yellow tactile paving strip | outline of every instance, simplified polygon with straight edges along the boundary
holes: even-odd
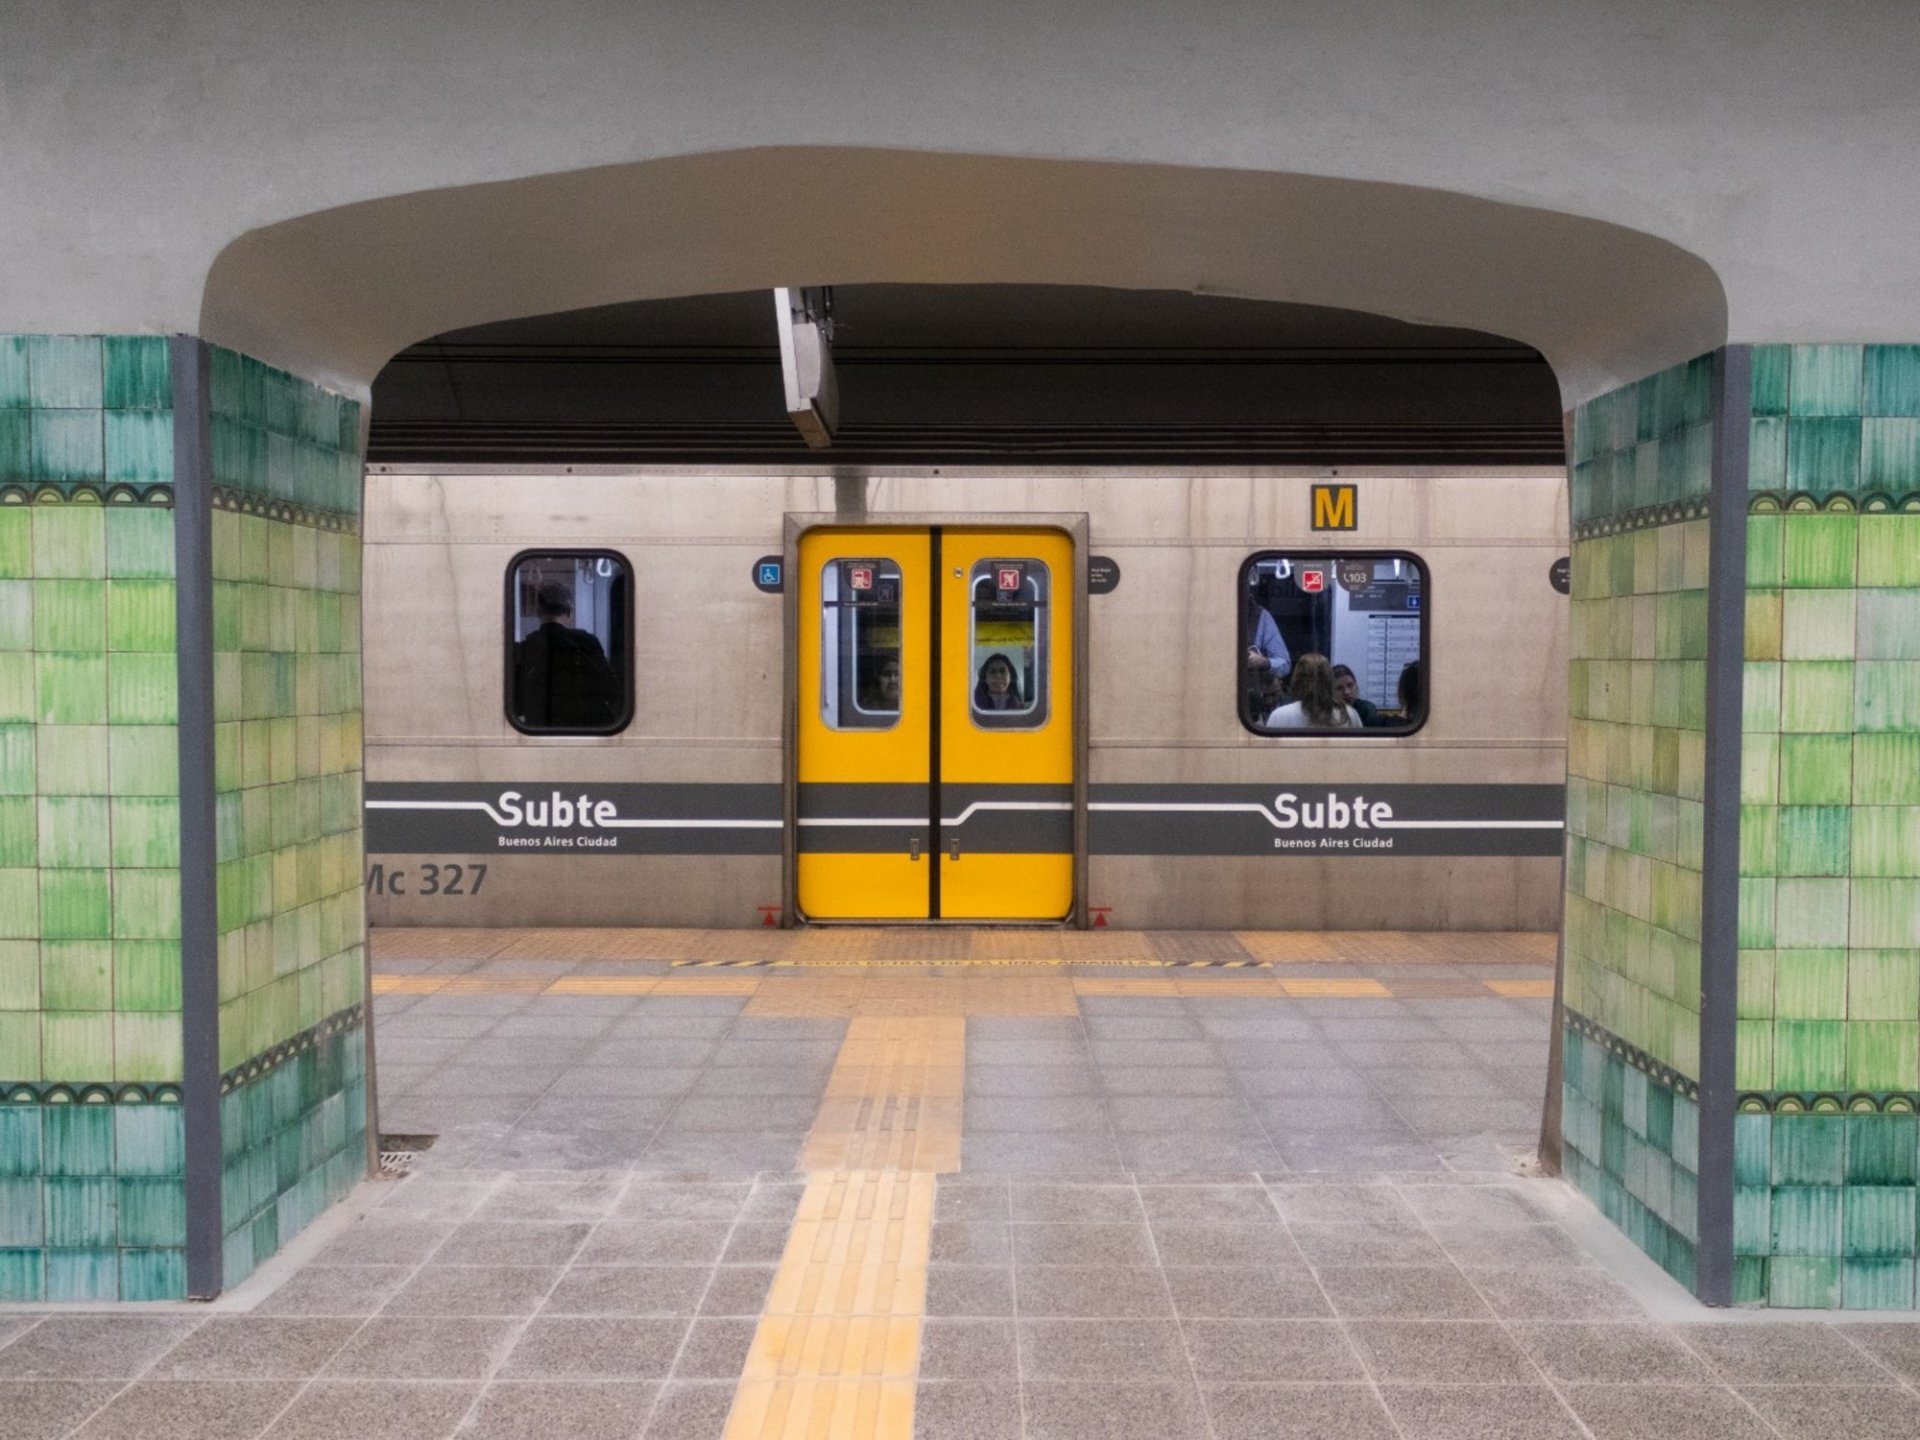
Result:
[[[909,1016],[857,1015],[851,1020],[801,1160],[810,1177],[747,1357],[724,1434],[726,1440],[892,1440],[912,1434],[937,1174],[959,1169],[965,1052],[965,1014]]]

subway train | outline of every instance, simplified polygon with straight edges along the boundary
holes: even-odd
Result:
[[[367,900],[372,925],[721,927],[878,922],[1200,929],[1546,929],[1557,924],[1561,900],[1567,702],[1566,471],[1542,466],[1335,467],[1171,471],[931,467],[853,476],[780,468],[373,464],[363,517]]]

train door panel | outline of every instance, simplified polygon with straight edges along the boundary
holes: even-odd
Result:
[[[938,771],[941,803],[940,914],[952,919],[1061,919],[1072,906],[1073,646],[1070,599],[1073,556],[1069,538],[1057,532],[1007,532],[949,528],[941,534],[941,718]]]
[[[812,531],[801,539],[798,576],[799,800],[797,855],[798,900],[804,913],[819,919],[926,919],[930,915],[931,759],[926,740],[933,712],[926,679],[931,657],[930,543],[925,531]]]
[[[993,531],[942,527],[934,530],[813,530],[802,536],[798,553],[798,905],[807,919],[1063,919],[1072,908],[1073,649],[1070,619],[1074,552],[1069,537],[1054,531]]]

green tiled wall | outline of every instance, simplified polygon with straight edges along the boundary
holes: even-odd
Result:
[[[0,1300],[177,1298],[185,1294],[180,810],[175,562],[173,379],[165,337],[0,336]],[[271,1195],[251,1190],[230,1220],[252,1239],[290,1236],[359,1171],[359,1007],[358,407],[230,352],[214,351],[211,428],[214,449],[221,1014],[226,1108],[244,1127],[224,1140],[273,1155]]]
[[[1652,1073],[1621,1047],[1577,1023],[1565,1027],[1563,1129],[1565,1174],[1608,1218],[1681,1283],[1693,1287],[1697,1233],[1699,1107],[1685,1083],[1668,1073]]]
[[[1740,1299],[1783,1306],[1915,1306],[1917,1102],[1920,1098],[1920,346],[1780,346],[1755,349],[1749,485],[1741,832],[1736,1239]]]
[[[357,1067],[335,1053],[349,1044],[338,1036],[281,1061],[277,1048],[310,1043],[317,1029],[332,1031],[364,998],[361,830],[360,544],[357,529],[360,477],[357,405],[229,350],[212,354],[211,429],[216,508],[213,515],[215,771],[217,840],[221,1066],[234,1086],[222,1101],[227,1164],[227,1284],[233,1284],[337,1195],[342,1146],[365,1129],[342,1118],[349,1086],[359,1083]]]
[[[167,345],[160,337],[0,337],[0,1299],[142,1299],[184,1294],[180,1105],[181,1046],[172,419]]]

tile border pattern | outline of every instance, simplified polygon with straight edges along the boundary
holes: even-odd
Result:
[[[219,1085],[220,1094],[226,1095],[266,1076],[289,1061],[339,1035],[359,1030],[366,1020],[365,1002],[356,1002],[221,1075]]]

